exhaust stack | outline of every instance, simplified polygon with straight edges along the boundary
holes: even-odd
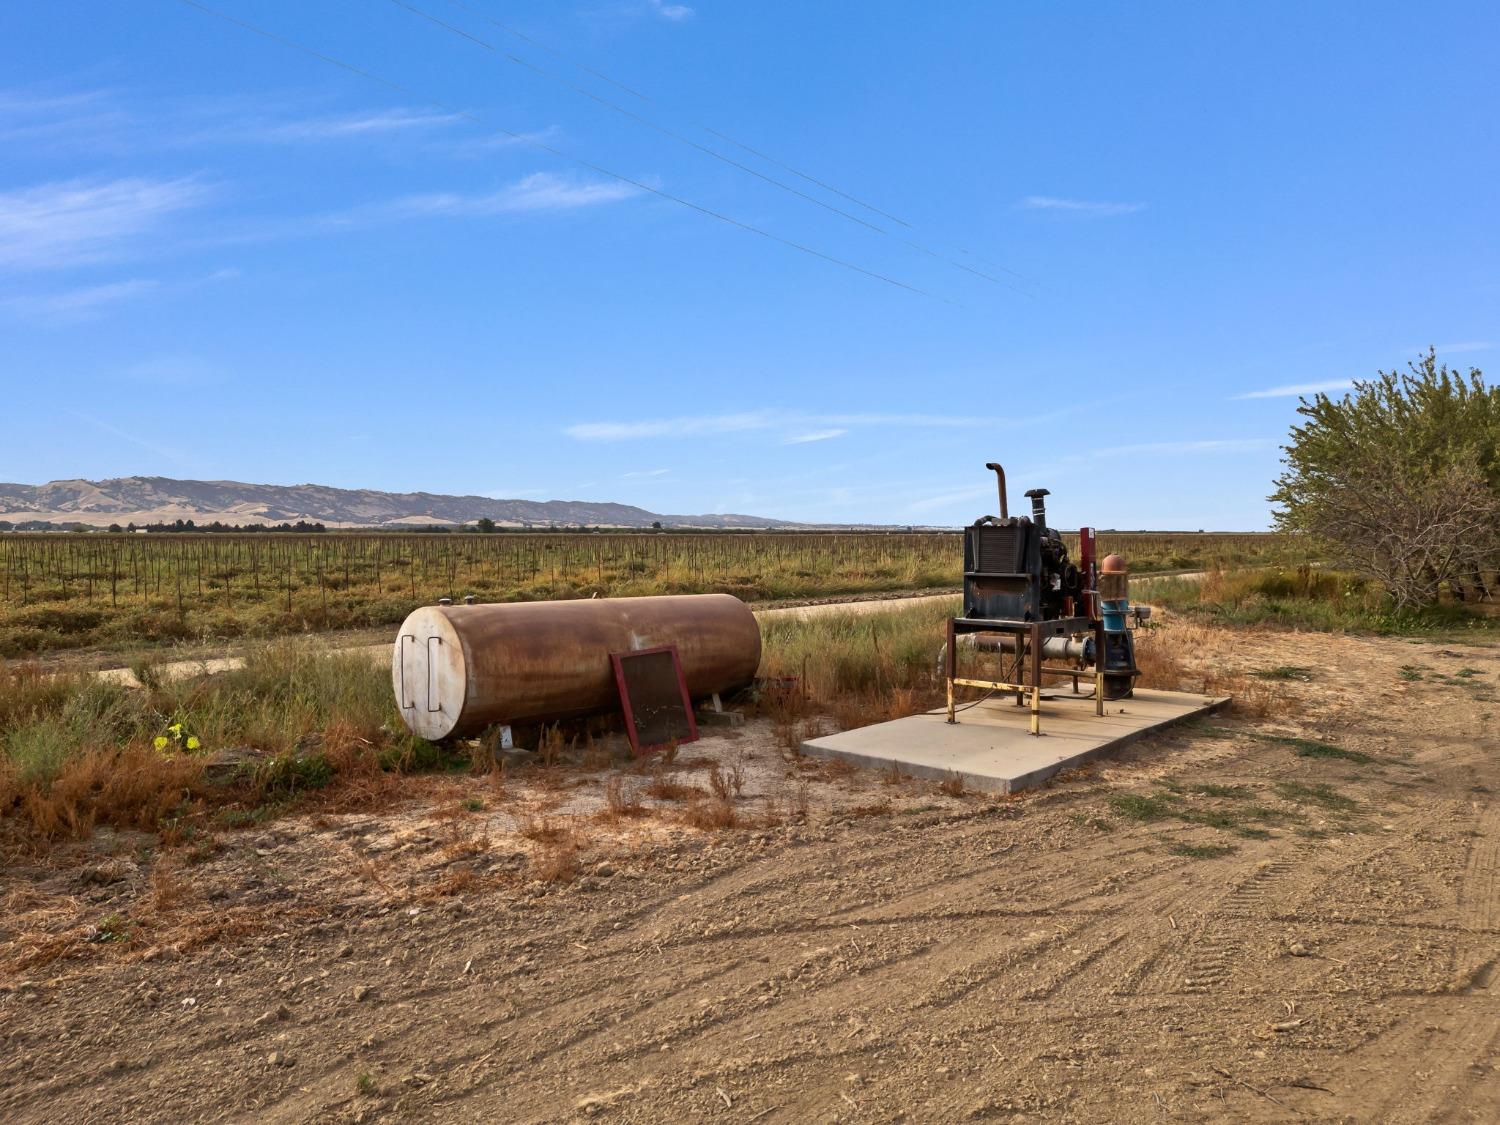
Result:
[[[986,463],[986,468],[994,471],[997,475],[997,479],[999,506],[999,513],[1001,520],[1008,520],[1008,504],[1005,473],[1003,467],[997,463]]]

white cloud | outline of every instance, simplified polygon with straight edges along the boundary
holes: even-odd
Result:
[[[57,268],[106,259],[120,254],[129,242],[157,228],[164,217],[202,203],[209,194],[205,186],[191,179],[163,180],[128,178],[104,182],[76,181],[50,183],[0,194],[0,267],[24,269]]]
[[[514,147],[538,144],[556,144],[563,136],[563,131],[554,125],[539,130],[523,133],[497,132],[487,136],[458,141],[453,144],[451,150],[458,157],[483,156]]]
[[[1105,448],[1095,451],[1094,458],[1137,453],[1194,453],[1243,452],[1274,448],[1280,443],[1278,438],[1249,438],[1245,439],[1208,439],[1139,443]]]
[[[1240,400],[1295,397],[1351,387],[1352,379],[1343,379],[1311,383],[1286,385],[1247,392],[1232,396],[1232,400]]]
[[[1475,340],[1477,341],[1464,341],[1436,346],[1436,351],[1440,353],[1449,354],[1484,351],[1491,350],[1500,345],[1493,341]]]
[[[784,430],[783,444],[825,440],[842,435],[857,427],[902,427],[914,429],[1017,429],[1069,413],[1071,408],[1036,417],[1013,417],[1001,420],[973,415],[943,415],[919,413],[847,413],[813,414],[780,410],[765,410],[724,414],[671,417],[639,420],[580,423],[565,427],[564,432],[579,441],[619,441],[671,436],[708,436],[753,431]]]
[[[1065,466],[1075,466],[1115,457],[1146,454],[1189,455],[1250,452],[1275,448],[1280,443],[1274,438],[1250,438],[1246,439],[1203,439],[1139,443],[1094,449],[1084,454],[1065,455],[1051,459],[1049,465],[1054,471]],[[905,507],[907,511],[915,513],[944,508],[960,502],[996,496],[995,487],[992,482],[987,488],[977,486],[943,492],[913,501]],[[1011,480],[1030,475],[1030,469],[1010,473]]]
[[[235,280],[242,276],[240,270],[231,267],[218,269],[200,278],[168,282],[147,278],[136,278],[51,292],[22,293],[0,299],[0,310],[19,318],[41,324],[64,325],[88,320],[100,316],[114,306],[150,296],[158,297],[187,292],[200,287]]]
[[[622,474],[622,479],[645,478],[659,477],[667,474],[671,470],[664,468],[657,468],[659,469],[633,471]]]
[[[620,201],[638,195],[638,189],[623,183],[604,181],[587,181],[545,173],[534,173],[496,192],[475,194],[437,193],[407,197],[390,203],[385,209],[412,215],[482,216],[506,213],[567,210]]]
[[[21,318],[51,323],[69,323],[87,319],[101,312],[104,307],[133,299],[160,288],[160,283],[151,279],[134,279],[125,281],[89,286],[52,293],[18,295],[0,299],[0,308]]]
[[[263,92],[251,98],[168,100],[134,98],[127,92],[99,90],[56,96],[0,89],[0,141],[38,151],[66,148],[113,154],[137,154],[141,151],[247,145],[392,141],[409,140],[431,150],[439,144],[434,135],[474,119],[463,112],[442,112],[410,107],[360,109],[308,114],[306,94]],[[441,148],[454,156],[475,155],[511,145],[547,140],[552,128],[518,138],[501,134],[473,139],[460,132],[440,139]]]
[[[783,444],[792,445],[819,442],[839,437],[847,433],[847,429],[839,428],[826,429],[811,431],[792,435],[784,439]]]
[[[453,124],[463,119],[459,114],[439,114],[398,109],[393,110],[268,123],[246,127],[238,131],[238,135],[253,140],[303,142],[408,132]]]
[[[964,501],[987,497],[994,497],[997,493],[993,486],[982,488],[976,487],[945,492],[917,500],[907,505],[907,511],[920,512],[943,508]]]
[[[739,413],[663,418],[627,422],[581,423],[566,427],[564,432],[579,441],[615,441],[677,435],[701,436],[751,431],[780,429],[789,431],[785,443],[826,440],[846,433],[851,426],[903,426],[927,428],[994,426],[994,421],[972,417],[919,414],[806,414],[781,411],[764,410]]]
[[[1147,204],[1141,203],[1104,202],[1074,200],[1054,197],[1033,195],[1024,198],[1019,205],[1022,209],[1059,211],[1098,216],[1115,216],[1137,212],[1144,209]]]
[[[662,18],[675,22],[681,22],[692,18],[695,14],[695,10],[690,6],[678,3],[665,2],[665,0],[649,0],[649,6],[654,13]]]
[[[746,413],[658,419],[630,422],[601,422],[576,424],[566,427],[564,431],[567,435],[581,441],[615,441],[659,437],[671,435],[709,435],[767,429],[774,424],[773,417],[769,412],[746,412]]]

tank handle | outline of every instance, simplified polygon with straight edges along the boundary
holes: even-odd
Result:
[[[433,692],[432,688],[435,671],[435,663],[432,658],[432,642],[436,640],[440,647],[443,642],[442,637],[433,635],[427,638],[428,671],[427,680],[427,709],[428,713],[441,711],[441,699],[435,708],[432,704]]]
[[[416,641],[415,634],[402,634],[399,639],[398,665],[400,670],[400,692],[401,706],[403,710],[410,709],[415,710],[416,705],[414,700],[407,702],[408,694],[405,687],[405,664],[406,640]]]

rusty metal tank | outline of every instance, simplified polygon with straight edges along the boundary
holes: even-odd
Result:
[[[428,740],[475,735],[490,725],[547,722],[614,709],[620,704],[609,654],[675,645],[690,695],[695,699],[739,689],[751,683],[760,660],[761,631],[748,605],[728,594],[708,594],[452,606],[425,606],[411,613],[400,627],[392,654],[392,675],[399,711],[411,731]]]

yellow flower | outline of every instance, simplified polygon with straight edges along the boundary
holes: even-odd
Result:
[[[163,736],[156,736],[153,743],[154,747],[159,751],[164,750],[167,746],[169,741],[167,737]]]
[[[199,739],[195,736],[190,736],[187,738],[186,745],[188,750],[193,751],[200,749],[201,743]]]
[[[167,729],[172,736],[180,736],[182,731],[182,723],[176,723],[169,726]]]

